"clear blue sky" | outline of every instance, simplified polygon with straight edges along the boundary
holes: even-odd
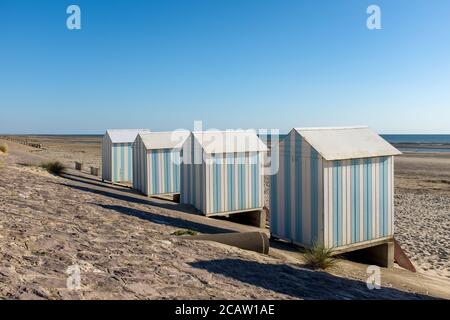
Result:
[[[0,133],[101,133],[107,128],[147,127],[153,130],[191,129],[195,120],[203,120],[205,128],[277,128],[283,131],[300,126],[368,125],[382,133],[450,133],[450,0],[414,1],[345,0],[339,1],[266,0],[94,1],[49,1],[0,0]],[[381,6],[382,30],[369,31],[366,27],[366,9],[371,3]],[[66,7],[75,3],[81,7],[82,30],[69,31],[66,27]]]

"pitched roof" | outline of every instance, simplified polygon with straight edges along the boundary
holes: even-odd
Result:
[[[402,153],[395,148],[379,135],[369,128],[360,126],[356,127],[350,127],[296,128],[295,129],[325,160],[338,160],[373,157],[398,155]]]
[[[144,144],[145,148],[149,150],[154,149],[167,149],[180,148],[189,135],[189,131],[174,131],[172,132],[151,132],[139,133],[139,137],[140,136]]]
[[[105,132],[110,138],[113,144],[114,143],[130,143],[134,141],[138,133],[143,132],[150,132],[150,130],[148,129],[109,129]]]
[[[267,148],[263,141],[258,137],[255,131],[251,130],[229,130],[225,131],[213,131],[193,132],[192,134],[202,147],[205,152],[209,154],[216,153],[254,152],[261,151],[266,151]]]

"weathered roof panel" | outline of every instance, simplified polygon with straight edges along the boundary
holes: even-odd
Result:
[[[181,148],[184,142],[190,134],[188,131],[175,131],[171,132],[154,132],[138,133],[142,140],[146,149],[150,150],[155,149],[168,149]]]
[[[225,131],[213,131],[193,132],[194,137],[202,147],[206,153],[211,154],[235,153],[240,152],[252,152],[267,151],[267,148],[263,141],[259,138],[254,130],[227,130]]]
[[[113,144],[114,143],[133,143],[138,133],[143,132],[150,132],[150,130],[148,129],[109,129],[105,132],[110,138]]]
[[[357,127],[309,128],[294,128],[325,160],[338,160],[362,158],[398,155],[402,153],[368,127],[358,126]]]

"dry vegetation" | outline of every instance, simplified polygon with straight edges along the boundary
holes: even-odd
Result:
[[[61,162],[57,161],[50,161],[42,164],[41,163],[41,167],[45,169],[50,173],[55,175],[59,175],[64,171],[65,167]]]
[[[5,144],[0,144],[0,152],[5,153],[9,152],[8,151],[8,146]]]
[[[319,269],[324,270],[329,269],[335,266],[337,260],[333,256],[333,248],[326,248],[323,246],[318,244],[314,244],[312,248],[306,250],[304,254],[304,258],[307,266],[313,269]]]

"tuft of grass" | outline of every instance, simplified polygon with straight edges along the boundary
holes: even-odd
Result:
[[[52,161],[44,163],[43,164],[42,162],[41,167],[45,169],[50,173],[55,175],[59,175],[64,172],[65,167],[61,162],[57,161]]]
[[[316,270],[318,269],[325,270],[331,268],[335,266],[337,261],[333,255],[333,248],[326,248],[322,245],[314,244],[312,248],[306,250],[304,254],[304,258],[306,263],[306,266]]]
[[[0,147],[0,151],[4,153],[7,153],[8,151],[8,146],[5,144],[1,144]]]
[[[195,231],[190,229],[180,229],[182,230],[178,230],[172,233],[172,235],[180,236],[185,235],[187,235],[194,236],[198,234],[199,233]]]

